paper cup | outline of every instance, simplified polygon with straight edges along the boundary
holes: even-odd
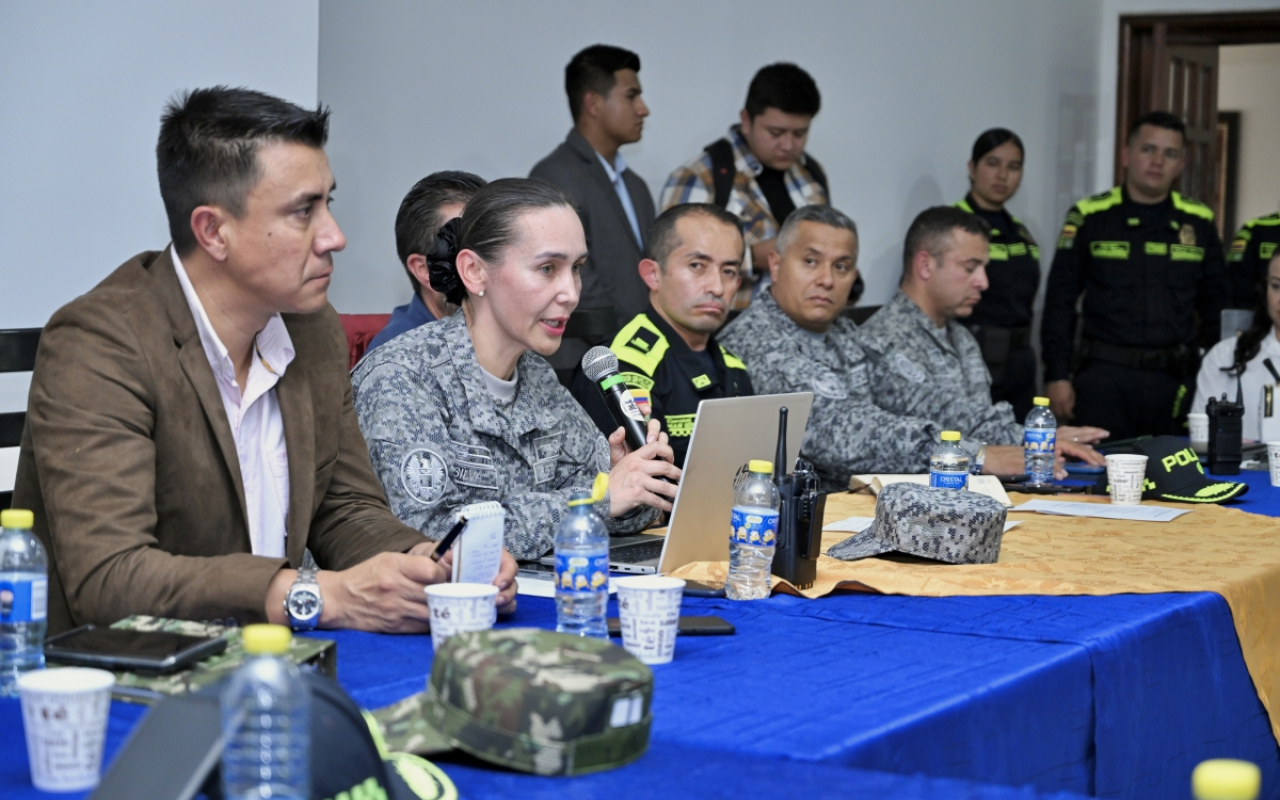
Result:
[[[1108,481],[1110,487],[1111,503],[1118,505],[1138,505],[1141,501],[1148,457],[1144,455],[1117,454],[1105,456]]]
[[[32,780],[37,789],[48,792],[86,791],[98,786],[114,675],[99,669],[69,667],[30,671],[19,676],[17,682],[21,702]]]
[[[1266,443],[1270,473],[1271,485],[1280,487],[1280,441],[1271,441]]]
[[[621,578],[612,581],[617,590],[622,636],[624,648],[645,664],[653,665],[670,663],[674,655],[682,597],[685,580],[661,576],[647,575]]]
[[[1198,453],[1207,453],[1209,434],[1209,424],[1208,415],[1204,413],[1188,413],[1189,435],[1191,446]]]
[[[495,624],[497,613],[496,604],[497,587],[490,584],[466,583],[441,583],[427,586],[425,590],[429,608],[433,648],[438,652],[448,638],[460,632],[487,630]]]

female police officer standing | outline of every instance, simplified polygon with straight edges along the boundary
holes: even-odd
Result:
[[[462,216],[444,226],[428,259],[431,286],[462,308],[453,316],[400,335],[368,355],[353,372],[354,403],[373,463],[395,512],[404,521],[436,539],[447,530],[457,507],[473,502],[498,501],[506,508],[505,545],[517,559],[536,558],[549,550],[572,488],[590,488],[597,472],[610,472],[609,493],[597,508],[612,532],[631,532],[643,528],[669,507],[676,486],[659,478],[680,478],[665,437],[652,422],[648,445],[628,454],[620,428],[607,441],[542,358],[558,350],[567,319],[577,304],[581,283],[578,271],[587,254],[582,225],[569,200],[558,190],[537,180],[505,179],[489,183],[466,204]]]
[[[994,128],[984,132],[975,141],[968,167],[972,190],[955,206],[984,218],[991,225],[990,260],[986,268],[989,285],[970,317],[963,321],[975,335],[992,378],[992,400],[1010,402],[1018,419],[1022,420],[1030,409],[1036,392],[1036,360],[1030,342],[1033,305],[1040,278],[1040,249],[1023,224],[1005,210],[1005,203],[1017,192],[1022,176],[1024,153],[1022,141],[1016,134],[1006,129]]]

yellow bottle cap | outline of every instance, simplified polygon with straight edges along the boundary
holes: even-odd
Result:
[[[750,473],[772,474],[773,470],[773,463],[770,461],[757,459],[749,460],[748,469]]]
[[[609,473],[599,472],[596,477],[593,484],[591,497],[586,499],[574,499],[567,502],[570,507],[597,503],[604,498],[607,492],[609,483]]]
[[[6,528],[23,529],[32,529],[34,522],[34,516],[32,511],[24,509],[7,509],[0,512],[0,527]]]
[[[1213,759],[1201,762],[1194,770],[1192,776],[1192,792],[1196,800],[1254,800],[1259,796],[1261,781],[1259,767],[1248,761],[1229,759]]]
[[[275,624],[254,624],[243,627],[241,635],[243,648],[249,654],[264,654],[281,655],[287,652],[291,643],[292,633],[286,626]]]
[[[940,435],[941,441],[956,442],[961,440],[961,434],[956,431],[943,431]]]
[[[1050,405],[1050,400],[1045,397],[1035,397],[1033,400],[1033,404],[1037,406],[1044,406],[1046,407]]]

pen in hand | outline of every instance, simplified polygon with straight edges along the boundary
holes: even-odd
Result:
[[[432,561],[438,561],[453,545],[455,541],[465,528],[467,521],[467,517],[461,517],[449,531],[440,541],[436,549],[431,555]]]

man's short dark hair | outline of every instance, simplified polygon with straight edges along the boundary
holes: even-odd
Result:
[[[803,69],[792,63],[780,62],[764,67],[757,72],[750,84],[745,105],[748,117],[753,119],[763,114],[768,107],[776,108],[785,113],[812,117],[818,114],[821,104],[820,93],[812,77]]]
[[[465,205],[486,183],[482,178],[469,172],[459,171],[440,171],[427,176],[416,183],[402,200],[395,221],[396,248],[399,258],[404,265],[415,294],[419,294],[420,284],[408,268],[407,261],[412,254],[425,255],[429,254],[437,232],[446,220],[441,218],[440,210],[443,206],[458,203]]]
[[[991,226],[979,216],[951,206],[935,206],[922,211],[911,224],[905,237],[903,261],[903,281],[909,276],[916,252],[924,251],[941,261],[949,247],[953,230],[960,230],[989,239],[991,235]]]
[[[586,48],[576,54],[565,68],[565,87],[573,120],[577,123],[582,111],[584,94],[589,91],[606,97],[616,85],[616,72],[623,69],[632,69],[638,73],[640,69],[640,58],[636,53],[616,46],[597,44]]]
[[[191,213],[202,204],[219,205],[238,218],[244,213],[246,196],[261,176],[257,152],[262,144],[288,142],[321,149],[327,140],[329,111],[320,105],[312,112],[276,97],[248,89],[219,86],[185,92],[166,104],[156,150],[159,182],[175,250],[180,256],[191,252],[197,244],[190,224]]]
[[[854,235],[856,244],[858,233],[856,223],[847,215],[831,206],[822,204],[810,204],[796,209],[789,214],[783,223],[776,238],[777,251],[780,256],[785,253],[802,222],[810,222],[848,231]]]
[[[657,262],[662,270],[666,271],[666,261],[674,250],[678,248],[681,244],[676,228],[678,221],[686,216],[699,215],[709,217],[732,228],[742,237],[742,224],[739,218],[716,205],[707,203],[686,203],[670,207],[656,218],[648,230],[644,258]]]
[[[1180,134],[1185,145],[1186,138],[1186,127],[1184,121],[1179,117],[1167,111],[1151,111],[1139,117],[1130,127],[1128,135],[1128,141],[1132,141],[1142,126],[1149,125],[1174,131]]]

